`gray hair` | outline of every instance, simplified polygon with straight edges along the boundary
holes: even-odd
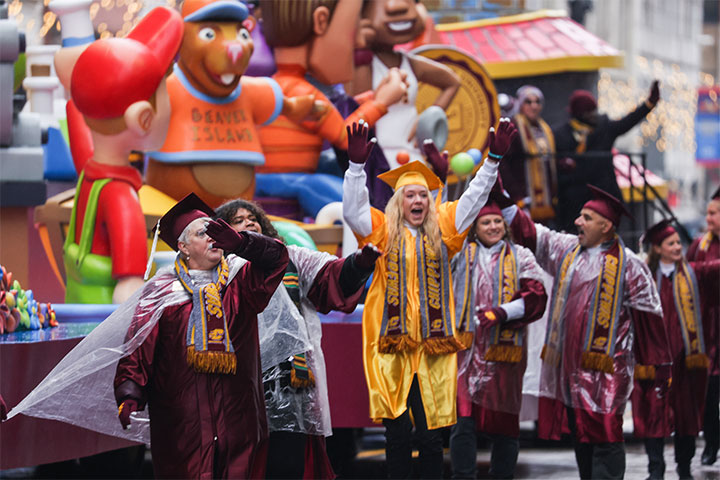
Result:
[[[212,220],[210,217],[199,217],[188,224],[177,239],[178,243],[183,242],[181,243],[187,244],[189,239],[190,233],[190,226],[198,220],[202,220],[208,222]]]

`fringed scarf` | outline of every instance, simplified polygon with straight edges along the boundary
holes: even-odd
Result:
[[[618,320],[622,306],[626,262],[624,244],[618,236],[602,254],[603,258],[601,271],[596,283],[588,315],[581,364],[583,368],[611,373],[615,372],[613,361]],[[574,249],[568,250],[565,254],[556,275],[553,289],[554,295],[552,302],[550,316],[550,324],[541,356],[544,361],[555,366],[559,365],[562,350],[561,339],[562,319],[574,270],[568,274],[570,268],[582,248],[578,244]]]
[[[511,301],[519,287],[516,248],[508,242],[504,242],[493,272],[493,308]],[[522,359],[522,329],[505,328],[500,324],[495,324],[489,332],[490,344],[485,354],[485,360],[498,362],[517,363]]]
[[[473,277],[473,266],[477,264],[478,260],[478,250],[476,242],[466,242],[465,248],[458,255],[454,260],[455,264],[455,270],[453,273],[455,280],[460,279],[460,283],[456,288],[456,323],[458,335],[461,342],[466,349],[471,347],[476,327],[474,307],[475,303],[475,288]]]
[[[291,385],[296,388],[305,388],[315,386],[315,378],[313,373],[307,362],[307,352],[293,355],[290,359],[291,371]],[[297,268],[292,262],[289,262],[283,277],[283,284],[291,299],[301,316],[302,312],[300,298],[299,275]]]
[[[175,271],[181,284],[192,297],[192,308],[189,319],[186,337],[187,355],[187,363],[199,373],[214,373],[235,374],[237,361],[232,344],[229,338],[228,328],[222,304],[222,295],[228,281],[229,267],[224,257],[212,272],[212,281],[201,287],[195,287],[189,273],[187,264],[178,253],[175,263]]]
[[[454,336],[450,306],[450,272],[447,249],[443,243],[441,247],[441,258],[437,258],[426,236],[418,234],[415,239],[416,245],[417,267],[419,284],[420,318],[422,328],[423,346],[428,353],[433,355],[453,353],[464,348]],[[379,343],[379,352],[384,353],[393,353],[417,348],[417,342],[410,338],[407,327],[407,272],[404,235],[389,251],[386,258],[387,273],[385,298]]]
[[[515,118],[524,149],[527,154],[527,158],[525,163],[528,192],[531,200],[530,205],[530,215],[535,220],[543,220],[554,218],[555,214],[553,206],[553,193],[554,187],[553,183],[556,176],[556,171],[554,155],[555,149],[554,137],[551,128],[544,120],[538,118],[538,124],[543,134],[540,138],[536,138],[530,123],[525,115],[518,113]],[[549,156],[549,163],[550,169],[549,176],[543,161]]]
[[[685,351],[685,364],[687,369],[709,368],[710,361],[705,352],[697,280],[695,274],[686,261],[677,262],[672,281],[674,301],[682,332]],[[663,280],[662,271],[658,268],[656,275],[656,282],[659,289]]]

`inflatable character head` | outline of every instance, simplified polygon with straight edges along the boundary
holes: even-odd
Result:
[[[380,46],[388,47],[413,41],[422,34],[426,26],[426,11],[421,5],[418,9],[419,2],[415,0],[375,0],[364,3],[362,17],[370,21],[375,34],[370,46],[373,50]]]
[[[215,97],[226,97],[232,94],[246,70],[254,48],[250,33],[255,25],[255,19],[249,15],[247,7],[238,0],[185,0],[181,11],[185,24],[185,29],[178,64],[192,85],[200,92]]]
[[[353,54],[355,33],[357,29],[362,0],[260,0],[263,23],[263,32],[268,44],[276,49],[303,46],[307,47],[306,57],[300,63],[306,65],[309,73],[321,82],[327,84],[343,83],[351,80],[353,75]]]

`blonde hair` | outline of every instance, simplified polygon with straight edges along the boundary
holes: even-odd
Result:
[[[403,207],[403,201],[405,185],[395,192],[388,202],[385,211],[387,229],[388,235],[387,248],[388,250],[399,241],[403,233],[404,224]],[[437,258],[441,258],[441,244],[442,240],[440,231],[435,203],[430,191],[426,188],[428,198],[429,208],[421,226],[418,229],[418,234],[425,234],[434,253]]]

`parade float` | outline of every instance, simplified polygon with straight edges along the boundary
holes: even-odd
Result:
[[[13,91],[2,81],[1,107],[0,205],[3,225],[0,241],[0,260],[42,299],[53,301],[45,321],[50,326],[53,309],[60,328],[39,330],[27,337],[0,335],[0,392],[12,407],[43,379],[56,363],[114,310],[114,304],[63,304],[68,275],[63,262],[76,195],[75,180],[95,148],[82,117],[72,105],[66,111],[68,69],[96,35],[109,37],[108,25],[91,19],[101,8],[90,0],[53,0],[49,5],[53,18],[45,32],[54,27],[56,13],[62,26],[62,45],[53,64],[46,51],[34,58],[28,49],[26,88],[31,96],[30,110],[13,118]],[[532,75],[585,71],[590,77],[572,77],[575,88],[592,85],[598,68],[617,65],[619,54],[608,46],[589,48],[602,42],[568,19],[546,14],[555,30],[538,26],[529,37],[540,44],[530,47],[519,39],[513,54],[493,54],[490,49],[509,45],[501,39],[496,23],[434,27],[429,17],[422,18],[426,28],[415,40],[395,47],[444,65],[459,78],[460,85],[451,102],[444,106],[445,115],[418,123],[419,139],[432,138],[450,153],[449,198],[457,198],[483,157],[489,127],[496,124],[501,114],[496,97],[501,81],[525,82]],[[323,315],[323,349],[328,360],[328,381],[334,428],[369,426],[367,393],[363,377],[360,321],[362,308],[351,314]],[[126,440],[95,433],[61,422],[22,416],[0,426],[0,434],[15,441],[0,448],[0,469],[59,461],[131,445]],[[340,207],[330,202],[311,220],[298,213],[297,200],[266,196],[262,202],[270,212],[292,211],[291,218],[273,217],[285,241],[337,254],[354,252],[351,235],[343,234]],[[236,166],[219,157],[195,167],[183,164],[183,179],[194,178],[171,188],[215,190],[215,204],[225,198],[251,194],[258,155]],[[247,18],[234,17],[229,20],[244,26],[263,54],[262,67],[255,69],[249,50],[238,47],[232,54],[236,64],[219,75],[233,74],[226,92],[202,92],[199,85],[190,85],[200,98],[212,102],[223,96],[236,100],[241,78],[256,70],[268,75],[275,64],[266,57],[270,50],[259,34],[266,27],[247,24]],[[177,190],[163,190],[170,177],[156,171],[153,183],[140,185],[137,196],[143,216],[140,226],[146,252],[152,250],[151,231],[159,218],[176,202]],[[0,28],[9,31],[8,38],[17,39],[10,54],[0,58],[3,78],[12,73],[25,45],[13,20],[0,20]],[[439,87],[420,82],[414,107],[421,117],[437,100]],[[127,35],[141,8],[139,3],[131,3],[130,14],[117,36]],[[162,146],[145,160],[141,155],[135,165],[142,169],[162,157]],[[534,19],[522,17],[505,21],[522,33]],[[195,66],[203,64],[194,53],[181,50],[180,58]],[[23,448],[41,438],[64,438],[40,448]],[[321,153],[333,163],[341,161],[336,151],[326,145]],[[159,242],[156,264],[166,260],[169,247]],[[323,93],[334,90],[320,78],[312,81]],[[192,108],[187,112],[190,124],[195,120]],[[274,107],[282,111],[280,95]],[[262,124],[270,115],[252,121]],[[556,48],[547,48],[546,41],[553,41]],[[192,11],[184,19],[192,24]],[[430,38],[440,44],[423,44]],[[58,50],[58,46],[48,46],[48,52]],[[326,82],[343,81],[331,76]],[[249,41],[243,34],[241,44]]]

